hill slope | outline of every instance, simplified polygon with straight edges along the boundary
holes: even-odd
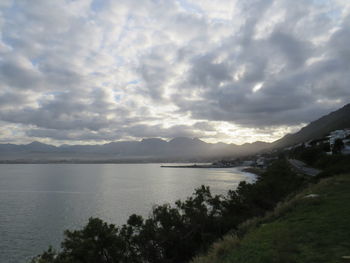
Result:
[[[223,241],[216,243],[207,256],[196,258],[192,263],[239,263],[284,262],[292,263],[295,262],[301,262],[305,263],[312,262],[348,262],[343,259],[344,256],[350,256],[350,252],[349,248],[350,242],[350,174],[326,179],[304,191],[288,202],[279,207],[269,216],[252,224],[246,234],[241,239],[231,236],[226,236]],[[312,193],[320,196],[312,198],[305,198],[305,196]]]
[[[280,148],[300,143],[305,142],[309,140],[321,138],[325,136],[331,132],[331,131],[339,129],[350,128],[350,104],[347,104],[342,108],[327,115],[322,117],[319,119],[310,123],[310,124],[303,128],[298,132],[294,134],[290,134],[285,136],[279,140],[276,141],[272,144],[274,148]]]

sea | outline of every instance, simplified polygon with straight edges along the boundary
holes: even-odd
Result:
[[[56,249],[60,249],[60,243],[63,239],[63,232],[67,229],[79,229],[85,225],[90,217],[98,217],[109,223],[120,225],[124,224],[129,216],[134,213],[147,217],[154,205],[166,203],[172,204],[179,199],[185,199],[193,193],[195,189],[203,185],[210,186],[211,191],[216,194],[225,194],[228,190],[236,188],[240,181],[254,182],[255,178],[253,174],[242,172],[242,167],[230,168],[160,168],[161,164],[0,164],[0,263],[14,263],[29,262],[31,258],[41,253],[51,245]]]

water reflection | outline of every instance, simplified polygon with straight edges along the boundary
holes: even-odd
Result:
[[[228,190],[236,187],[240,180],[253,180],[253,176],[241,172],[236,169],[184,169],[162,168],[157,164],[39,164],[30,165],[0,165],[0,262],[21,262],[25,259],[39,253],[51,244],[57,248],[62,238],[63,230],[79,228],[86,223],[90,216],[99,217],[107,221],[118,225],[125,223],[127,218],[130,214],[135,213],[147,216],[153,204],[172,203],[178,199],[183,199],[192,194],[194,189],[202,185],[209,185],[214,193],[221,194]]]

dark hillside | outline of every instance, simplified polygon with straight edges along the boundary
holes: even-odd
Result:
[[[321,138],[325,136],[331,132],[331,131],[339,129],[350,128],[350,104],[347,104],[342,108],[327,115],[322,117],[319,119],[310,123],[310,124],[303,128],[298,132],[294,134],[290,134],[285,136],[279,140],[275,141],[273,144],[273,148],[281,148],[300,143],[305,142],[309,140]]]
[[[246,233],[242,238],[235,235],[228,235],[221,241],[213,245],[208,255],[196,258],[192,263],[255,263],[268,262],[309,263],[318,262],[322,263],[337,262],[349,262],[350,221],[350,174],[325,179],[300,193],[290,200],[280,205],[273,213],[262,219],[258,219],[247,222],[247,226],[243,227]]]

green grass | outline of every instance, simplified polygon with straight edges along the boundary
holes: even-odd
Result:
[[[281,204],[264,218],[254,219],[245,223],[235,235],[228,235],[222,240],[213,245],[208,254],[194,259],[193,263],[275,263],[321,263],[350,262],[350,259],[344,259],[343,256],[350,256],[350,175],[341,175],[325,179],[317,184],[310,187],[289,200]],[[305,198],[306,194],[319,194],[319,197]]]

